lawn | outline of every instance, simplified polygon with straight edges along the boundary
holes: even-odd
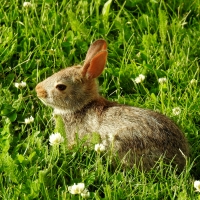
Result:
[[[33,0],[26,4],[21,0],[1,1],[0,8],[0,132],[0,199],[6,200],[27,199],[61,200],[70,199],[81,199],[85,197],[78,194],[71,194],[71,186],[82,182],[89,193],[89,199],[121,200],[144,199],[173,199],[188,200],[200,199],[200,193],[196,192],[194,186],[194,180],[200,180],[200,99],[199,95],[200,63],[200,0],[187,1],[183,0],[134,0],[130,1],[114,0],[57,0]],[[75,64],[83,64],[88,47],[94,40],[104,38],[108,44],[108,59],[106,68],[99,78],[100,93],[109,100],[138,107],[151,109],[170,117],[181,129],[185,135],[190,146],[190,156],[187,160],[187,165],[181,173],[177,173],[177,169],[160,161],[152,170],[145,172],[136,168],[123,170],[120,165],[114,168],[110,162],[110,158],[106,151],[100,153],[95,151],[96,140],[88,146],[84,146],[84,141],[77,140],[77,144],[69,150],[65,141],[56,146],[50,145],[49,139],[52,134],[56,132],[51,108],[45,106],[36,96],[35,87],[38,83],[59,70]],[[137,78],[142,74],[144,78],[140,83]]]

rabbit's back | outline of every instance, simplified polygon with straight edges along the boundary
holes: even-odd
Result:
[[[113,140],[115,148],[120,154],[123,157],[126,153],[130,151],[130,157],[126,159],[128,160],[127,163],[139,162],[141,157],[143,157],[143,162],[146,168],[150,168],[154,165],[156,160],[161,156],[165,156],[165,160],[171,161],[173,158],[176,165],[177,163],[181,169],[185,164],[185,160],[184,155],[188,157],[188,147],[187,143],[183,134],[177,126],[169,119],[165,116],[159,113],[150,110],[133,107],[126,106],[112,107],[106,114],[104,121],[101,125],[99,132],[104,135],[109,135],[111,139],[110,142]]]
[[[119,157],[124,157],[129,152],[130,154],[127,163],[133,163],[138,162],[142,156],[146,166],[146,168],[149,168],[153,166],[160,156],[165,155],[165,158],[170,160],[174,158],[174,162],[182,168],[185,164],[185,159],[182,153],[186,156],[188,156],[188,150],[187,143],[183,134],[173,122],[165,116],[159,113],[150,110],[134,107],[119,104],[110,102],[100,97],[99,100],[92,102],[81,110],[69,116],[65,114],[64,120],[69,141],[73,143],[75,138],[75,133],[78,133],[79,137],[81,138],[94,132],[99,134],[102,141],[107,145],[114,144],[114,150],[119,153]]]

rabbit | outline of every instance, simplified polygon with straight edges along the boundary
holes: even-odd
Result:
[[[186,159],[189,154],[189,150],[187,141],[183,134],[174,122],[162,114],[146,109],[124,105],[109,101],[102,97],[99,93],[96,78],[100,76],[104,69],[107,59],[107,44],[105,40],[100,39],[92,43],[88,50],[83,66],[78,65],[66,68],[54,74],[36,85],[36,90],[38,98],[45,104],[54,109],[54,115],[58,115],[62,118],[65,128],[67,141],[69,146],[74,144],[76,139],[76,133],[81,140],[86,136],[90,137],[92,133],[98,133],[107,148],[112,145],[113,151],[116,156],[128,166],[139,166],[140,162],[143,170],[148,170],[153,167],[160,157],[164,157],[165,162],[169,163],[172,161],[174,165],[178,166],[178,169],[183,169],[186,163]]]

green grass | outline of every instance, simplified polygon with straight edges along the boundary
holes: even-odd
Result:
[[[0,98],[0,199],[56,199],[82,199],[77,195],[71,195],[68,191],[68,186],[78,183],[84,182],[89,191],[91,199],[170,199],[191,200],[200,198],[193,186],[194,180],[200,179],[200,138],[199,134],[200,126],[199,70],[200,64],[200,51],[199,47],[200,37],[200,0],[194,0],[189,1],[179,0],[124,1],[118,0],[109,1],[101,0],[68,0],[59,1],[47,0],[31,0],[32,7],[24,8],[22,0],[1,1],[0,8]],[[91,42],[99,38],[104,38],[108,43],[108,58],[107,67],[99,80],[102,95],[112,100],[131,105],[152,109],[163,113],[173,119],[182,129],[190,145],[190,157],[184,171],[180,174],[176,173],[176,169],[167,166],[160,161],[156,167],[149,172],[142,172],[136,168],[123,172],[120,166],[113,168],[110,163],[109,155],[95,153],[93,145],[85,147],[80,140],[73,149],[67,149],[65,142],[57,148],[49,146],[49,137],[54,131],[54,124],[52,120],[52,110],[46,107],[37,99],[34,88],[38,82],[62,68],[83,62],[87,49]],[[143,74],[147,77],[142,84],[135,84],[134,80],[139,74]],[[13,83],[24,81],[28,84],[23,90],[15,88]],[[35,117],[33,123],[25,125],[24,120],[31,116]],[[171,110],[178,106],[181,110],[180,115],[175,116]],[[160,85],[157,79],[167,77],[167,83]],[[196,84],[189,84],[192,79],[198,80]]]

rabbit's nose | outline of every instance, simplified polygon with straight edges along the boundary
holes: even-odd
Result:
[[[40,98],[47,98],[47,93],[45,89],[40,85],[40,82],[36,87],[35,89],[37,93],[37,96]]]

